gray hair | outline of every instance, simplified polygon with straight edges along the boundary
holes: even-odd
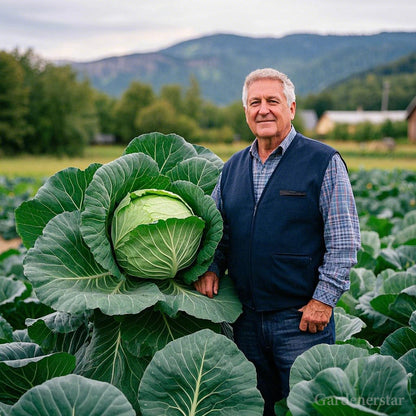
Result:
[[[281,81],[283,85],[283,92],[287,100],[287,103],[289,107],[296,101],[295,91],[295,87],[291,80],[289,79],[287,75],[272,68],[264,68],[255,70],[248,74],[245,80],[242,93],[242,98],[243,106],[246,107],[247,105],[248,91],[249,86],[256,81],[264,79],[268,79],[277,80]]]

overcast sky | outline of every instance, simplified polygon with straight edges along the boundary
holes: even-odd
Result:
[[[294,33],[341,34],[372,34],[384,31],[416,31],[416,1],[412,0],[186,0],[0,0],[0,50],[10,51],[17,47],[22,51],[30,47],[39,55],[48,59],[65,59],[88,61],[110,56],[153,51],[170,46],[181,41],[215,33],[228,33],[258,37],[279,37]]]

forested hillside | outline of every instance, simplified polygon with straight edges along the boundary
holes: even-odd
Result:
[[[382,109],[383,97],[384,94],[384,109],[393,110],[405,110],[416,94],[416,53],[414,53],[388,64],[379,66],[352,76],[347,79],[330,86],[318,94],[310,95],[305,99],[301,100],[301,104],[306,108],[315,108],[319,113],[325,110],[355,110],[358,108],[365,110],[378,110]]]
[[[188,80],[185,86],[166,78],[158,91],[150,84],[143,81],[131,81],[119,97],[112,97],[92,86],[89,80],[80,80],[74,69],[69,66],[58,66],[40,59],[34,52],[29,50],[23,54],[0,52],[0,155],[26,153],[40,154],[49,153],[72,156],[81,154],[89,142],[103,142],[99,138],[106,136],[120,143],[128,143],[132,137],[151,131],[164,133],[175,132],[184,137],[192,138],[193,142],[231,142],[236,139],[248,140],[253,136],[246,124],[240,97],[241,84],[234,100],[227,105],[215,104],[204,95],[203,87],[206,83],[200,84],[195,75]],[[388,109],[405,109],[416,94],[416,51],[386,65],[378,66],[330,87],[320,93],[306,96],[297,93],[299,109],[314,109],[319,117],[324,111],[333,109],[354,110],[358,107],[368,110],[380,110],[383,92],[388,92]],[[171,55],[200,57],[204,48],[195,44],[193,51],[187,48],[192,46],[192,42],[171,51]],[[406,128],[404,124],[402,133],[390,136],[404,137]],[[238,75],[230,72],[230,80],[236,80]],[[297,116],[294,121],[296,128],[301,121]],[[368,131],[358,139],[363,140],[368,136]],[[221,85],[221,74],[218,74],[218,85]],[[206,70],[212,77],[214,72]],[[228,55],[225,46],[223,54]]]
[[[362,36],[344,36],[304,34],[296,34],[278,38],[255,38],[225,34],[218,34],[187,41],[153,53],[145,53],[109,58],[93,62],[71,63],[72,67],[81,74],[88,77],[94,87],[114,96],[120,96],[133,80],[149,84],[157,93],[165,84],[178,84],[182,86],[189,86],[190,78],[194,76],[200,86],[203,98],[211,101],[216,104],[228,104],[240,98],[241,86],[247,73],[256,68],[269,66],[277,68],[289,75],[296,85],[298,97],[320,92],[325,88],[354,74],[389,63],[416,51],[416,33],[384,33]]]

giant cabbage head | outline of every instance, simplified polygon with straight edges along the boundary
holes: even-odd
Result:
[[[226,281],[220,295],[207,305],[208,298],[199,296],[192,284],[209,267],[222,234],[222,218],[210,195],[222,169],[223,161],[207,148],[191,144],[176,134],[151,133],[134,138],[126,148],[122,156],[104,165],[94,164],[84,170],[68,168],[55,174],[41,187],[33,199],[22,204],[16,211],[17,228],[25,246],[29,249],[24,261],[24,271],[40,301],[57,310],[72,313],[79,313],[89,310],[99,309],[106,315],[136,314],[153,305],[173,316],[181,310],[195,317],[218,322],[234,320],[240,312],[240,305],[231,286]]]
[[[174,278],[178,271],[190,266],[195,259],[201,240],[205,224],[203,219],[194,215],[192,210],[180,196],[169,191],[153,189],[145,189],[129,193],[120,203],[113,214],[111,235],[117,262],[126,273],[133,276],[159,279]]]

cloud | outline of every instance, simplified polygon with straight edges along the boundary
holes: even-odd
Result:
[[[290,2],[279,2],[275,0],[264,0],[260,3],[237,0],[79,0],[58,1],[54,0],[2,0],[0,19],[0,48],[10,50],[16,47],[24,49],[30,47],[46,58],[66,58],[78,60],[91,60],[114,55],[157,50],[183,40],[214,33],[232,33],[250,36],[269,36],[278,37],[286,34],[303,32],[324,34],[329,33],[373,33],[390,30],[416,31],[416,4],[407,0],[338,0],[335,7],[333,2],[325,0],[297,0]]]

